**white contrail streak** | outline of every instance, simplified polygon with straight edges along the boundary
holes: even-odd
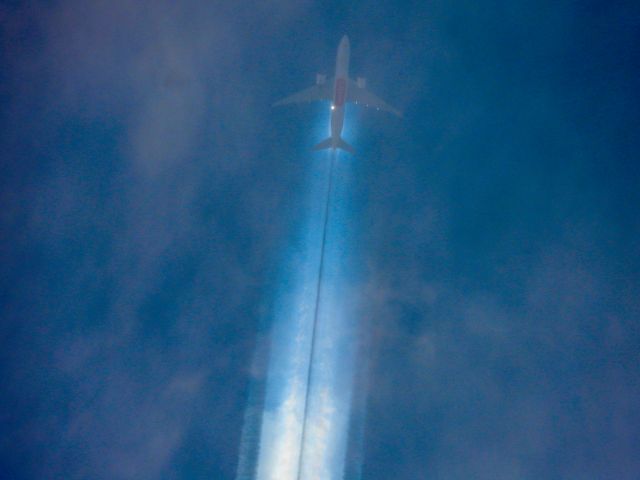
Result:
[[[330,152],[331,157],[330,162],[328,178],[328,185],[326,194],[322,233],[322,240],[320,250],[320,258],[316,291],[316,296],[311,337],[311,348],[309,357],[304,405],[304,410],[302,418],[302,431],[299,451],[297,473],[296,480],[301,480],[305,459],[305,446],[307,443],[307,434],[309,422],[308,418],[311,388],[314,370],[314,363],[317,340],[317,330],[321,296],[323,284],[324,263],[327,233],[333,181],[333,172],[336,155],[335,149]],[[317,425],[313,425],[311,433],[312,438],[322,437],[326,430]],[[322,392],[323,397],[327,395],[327,392]],[[320,417],[325,418],[326,414]],[[328,406],[329,410],[333,407]]]
[[[246,418],[254,427],[245,426],[237,480],[325,480],[342,479],[347,448],[352,389],[355,344],[353,318],[349,318],[347,303],[353,303],[344,255],[350,214],[347,203],[349,192],[339,180],[349,166],[332,154],[329,162],[312,162],[312,182],[310,186],[309,222],[288,252],[285,262],[290,266],[282,272],[272,326],[267,373],[264,383],[264,396],[255,394]]]

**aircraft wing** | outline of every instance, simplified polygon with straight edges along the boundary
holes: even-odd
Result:
[[[328,101],[332,99],[332,87],[331,89],[332,82],[326,82],[322,84],[317,84],[313,86],[291,95],[274,103],[273,106],[285,105],[295,103],[307,103],[317,101]]]
[[[364,106],[373,108],[393,114],[399,117],[402,117],[402,113],[398,110],[392,107],[372,93],[365,88],[358,86],[357,82],[349,79],[349,87],[347,91],[347,101],[352,103],[365,105]]]

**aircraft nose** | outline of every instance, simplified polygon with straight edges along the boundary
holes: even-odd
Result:
[[[347,35],[346,34],[342,36],[341,43],[342,44],[346,46],[349,46],[349,39]]]

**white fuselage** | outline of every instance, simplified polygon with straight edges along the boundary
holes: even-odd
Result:
[[[338,47],[336,63],[333,101],[331,107],[331,137],[335,146],[340,138],[344,122],[344,111],[347,92],[349,75],[348,72],[349,66],[350,46],[348,38],[345,34],[342,38]]]

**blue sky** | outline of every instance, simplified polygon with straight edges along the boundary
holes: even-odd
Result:
[[[406,113],[402,119],[351,109],[345,137],[359,152],[353,160],[353,262],[360,273],[361,320],[366,340],[358,383],[364,392],[362,479],[637,478],[640,416],[640,262],[639,179],[639,7],[633,2],[348,2],[66,1],[0,3],[0,159],[0,372],[0,471],[8,478],[148,479],[235,478],[245,411],[251,383],[265,372],[251,364],[270,332],[263,322],[274,308],[283,256],[309,214],[304,198],[312,146],[326,135],[318,108],[271,109],[272,102],[313,82],[316,72],[332,72],[338,40],[345,32],[351,38],[351,72],[367,77],[369,88]]]

